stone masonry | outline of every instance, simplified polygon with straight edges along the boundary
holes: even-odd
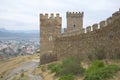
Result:
[[[40,47],[41,55],[40,53],[41,57],[40,56],[41,61],[40,59],[41,64],[46,63],[53,61],[57,59],[56,56],[56,54],[55,56],[53,52],[54,46],[54,41],[56,38],[55,37],[59,34],[61,33],[62,18],[58,15],[60,14],[56,14],[56,16],[53,15],[55,14],[51,14],[49,18],[48,15],[48,14],[43,15],[45,14],[40,14]]]
[[[53,20],[46,19],[45,18],[46,15],[40,15],[40,23],[41,21],[40,28],[40,48],[41,52],[40,57],[41,64],[45,64],[46,63],[64,58],[66,56],[71,55],[75,55],[79,56],[84,59],[85,58],[86,58],[88,54],[92,52],[96,52],[102,49],[103,49],[108,58],[109,58],[112,56],[118,56],[115,54],[120,53],[120,10],[112,14],[112,16],[103,21],[99,22],[101,23],[96,23],[91,26],[86,27],[86,28],[87,29],[83,29],[83,11],[82,13],[78,13],[74,14],[69,12],[69,14],[67,11],[67,27],[66,32],[62,33],[61,32],[61,17],[59,17],[57,21],[55,17]],[[68,14],[74,15],[73,17],[69,18]],[[76,16],[78,16],[78,19],[75,19]],[[78,25],[78,21],[80,21],[79,23]],[[58,26],[59,28],[55,27]],[[51,23],[48,22],[50,21]],[[51,36],[52,34],[52,38]],[[71,20],[68,20],[69,19]],[[81,20],[78,20],[79,19]],[[85,31],[86,30],[86,33]],[[54,32],[56,33],[53,33]]]
[[[79,30],[81,31],[83,27],[83,17],[84,13],[82,12],[83,13],[79,12],[68,12],[66,13],[67,23],[67,30],[66,28],[65,32],[69,32]]]

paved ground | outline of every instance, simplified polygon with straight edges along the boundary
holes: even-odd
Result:
[[[28,75],[30,79],[31,80],[43,80],[41,76],[39,75],[33,75],[32,73],[35,68],[39,65],[39,61],[37,60],[33,60],[30,62],[24,63],[23,65],[13,70],[4,80],[10,80],[10,78],[18,73],[22,72],[20,71],[22,70],[26,71],[29,70]]]

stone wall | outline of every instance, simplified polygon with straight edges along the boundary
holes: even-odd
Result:
[[[56,14],[56,16],[54,16],[53,12],[50,16],[50,18],[48,14],[40,14],[40,60],[41,64],[48,63],[48,62],[56,60],[56,56],[54,55],[53,54],[54,45],[54,41],[57,35],[61,33],[62,18],[58,15],[60,14]]]
[[[61,28],[62,20],[61,16],[60,18],[58,13],[55,18],[53,14],[52,13],[50,17],[48,17],[48,14],[43,15],[42,13],[40,16],[40,54],[40,63],[43,64],[58,60],[63,58],[69,55],[74,55],[79,56],[83,59],[87,59],[85,58],[91,53],[97,52],[101,50],[103,50],[107,58],[115,57],[119,56],[116,54],[120,54],[120,10],[112,14],[112,16],[103,21],[99,22],[101,23],[96,23],[91,26],[86,27],[86,29],[81,29],[77,28],[77,30],[70,30],[64,33],[61,33]]]
[[[82,12],[68,12],[66,13],[67,23],[67,27],[65,31],[68,32],[74,31],[77,30],[81,30],[83,27],[83,19],[84,13]]]
[[[111,15],[113,16],[104,21],[102,21],[98,24],[96,23],[91,26],[93,27],[89,26],[86,29],[86,33],[83,28],[82,34],[78,29],[78,31],[68,32],[70,33],[65,33],[58,35],[54,42],[55,48],[54,47],[54,52],[57,56],[57,58],[58,60],[68,55],[76,55],[82,57],[80,58],[85,58],[90,53],[99,51],[99,50],[103,49],[108,58],[110,58],[112,56],[118,56],[115,54],[120,53],[120,11],[118,11]]]

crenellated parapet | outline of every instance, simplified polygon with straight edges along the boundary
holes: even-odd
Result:
[[[82,31],[82,33],[85,33],[85,28],[83,28]]]
[[[46,14],[40,14],[40,45],[41,57],[40,55],[41,64],[43,64],[53,61],[57,60],[56,59],[56,55],[54,54],[53,53],[54,45],[54,41],[57,35],[62,33],[61,32],[62,19],[59,14],[54,15],[52,12],[49,16],[46,12]]]
[[[94,31],[98,29],[98,24],[96,23],[92,25],[93,31]]]
[[[114,13],[108,18],[107,19],[86,27],[87,28],[83,28],[83,17],[84,13],[82,12],[67,12],[67,28],[64,29],[65,33],[61,33],[61,29],[62,19],[59,15],[59,14],[54,15],[53,12],[51,15],[45,14],[40,14],[40,51],[41,51],[40,58],[42,64],[58,60],[63,57],[64,57],[70,53],[72,53],[69,55],[74,55],[76,54],[77,56],[80,55],[82,59],[83,58],[88,56],[85,56],[89,53],[93,52],[97,52],[102,49],[105,49],[105,53],[109,53],[111,54],[120,52],[120,48],[119,50],[120,44],[120,36],[119,38],[120,30],[120,10]],[[107,57],[109,57],[108,54]],[[111,59],[111,56],[110,57]]]
[[[62,23],[62,18],[58,13],[54,15],[53,13],[49,14],[45,13],[46,14],[40,14],[40,25],[41,27],[45,27],[45,26],[49,28],[53,28],[53,29],[58,28],[60,32],[61,30],[60,31]],[[52,30],[52,29],[48,29],[49,30],[53,31]]]
[[[79,29],[81,31],[83,27],[83,19],[84,13],[82,12],[66,12],[67,24],[67,32],[69,32],[74,31]]]
[[[84,12],[68,12],[66,13],[67,17],[83,17],[84,16]]]
[[[80,60],[84,60],[88,61],[89,59],[88,60],[88,55],[92,55],[89,53],[97,53],[102,50],[103,55],[105,55],[105,58],[103,59],[111,59],[111,55],[112,57],[112,58],[116,59],[120,58],[118,56],[120,52],[120,17],[119,10],[116,14],[115,12],[116,16],[113,16],[113,15],[105,20],[98,23],[96,23],[90,26],[86,27],[86,33],[81,33],[80,29],[79,31],[78,29],[70,32],[71,31],[62,34],[58,36],[57,37],[54,43],[55,44],[55,48],[54,51],[57,55],[57,60],[61,60],[70,55],[71,57],[71,55],[76,56],[78,56],[82,59]],[[97,58],[96,55],[93,55],[93,59],[95,59]],[[100,52],[99,54],[101,54]]]
[[[45,14],[40,14],[40,19],[42,20],[43,19],[47,20],[48,19],[61,19],[62,17],[61,18],[58,12],[55,16],[52,12],[49,16],[46,12]]]
[[[110,28],[112,26],[110,26],[114,21],[115,20],[119,18],[120,18],[120,10],[116,12],[112,14],[113,15],[105,20],[101,21],[98,23],[96,23],[91,26],[86,27],[86,33],[98,30],[105,27],[109,25]]]
[[[110,16],[109,18],[107,18],[106,22],[108,23],[106,24],[111,24],[113,20],[112,16],[111,18]]]
[[[91,32],[91,26],[87,26],[89,27],[86,27],[86,32]]]
[[[116,12],[112,14],[112,16],[113,20],[119,17],[117,16],[120,16],[120,8],[119,11]]]
[[[106,21],[102,21],[99,23],[100,27],[101,28],[106,26]]]
[[[93,31],[96,31],[96,30],[101,30],[101,29],[104,29],[105,27],[112,27],[112,26],[110,26],[114,22],[114,20],[118,19],[118,18],[120,18],[120,10],[112,14],[113,15],[108,18],[106,20],[100,21],[99,23],[96,23],[90,26],[87,26],[86,28],[79,29],[78,27],[76,30],[72,30],[68,32],[65,28],[65,33],[62,34],[62,36],[73,36],[73,35],[84,34],[84,33],[87,34],[87,33],[93,32]],[[80,13],[80,12],[74,13],[74,12],[67,12],[67,15],[72,16],[72,15],[83,15],[83,13]],[[109,25],[109,26],[108,26]]]

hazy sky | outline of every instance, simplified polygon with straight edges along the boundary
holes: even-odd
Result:
[[[35,30],[39,29],[39,14],[42,13],[60,13],[60,14],[63,18],[63,27],[66,27],[66,12],[69,11],[74,11],[78,12],[79,11],[84,11],[84,27],[89,26],[87,25],[92,25],[93,23],[97,23],[102,20],[104,20],[110,16],[111,16],[112,13],[118,10],[119,10],[120,6],[120,0],[0,0],[0,28],[4,28],[12,30]]]

